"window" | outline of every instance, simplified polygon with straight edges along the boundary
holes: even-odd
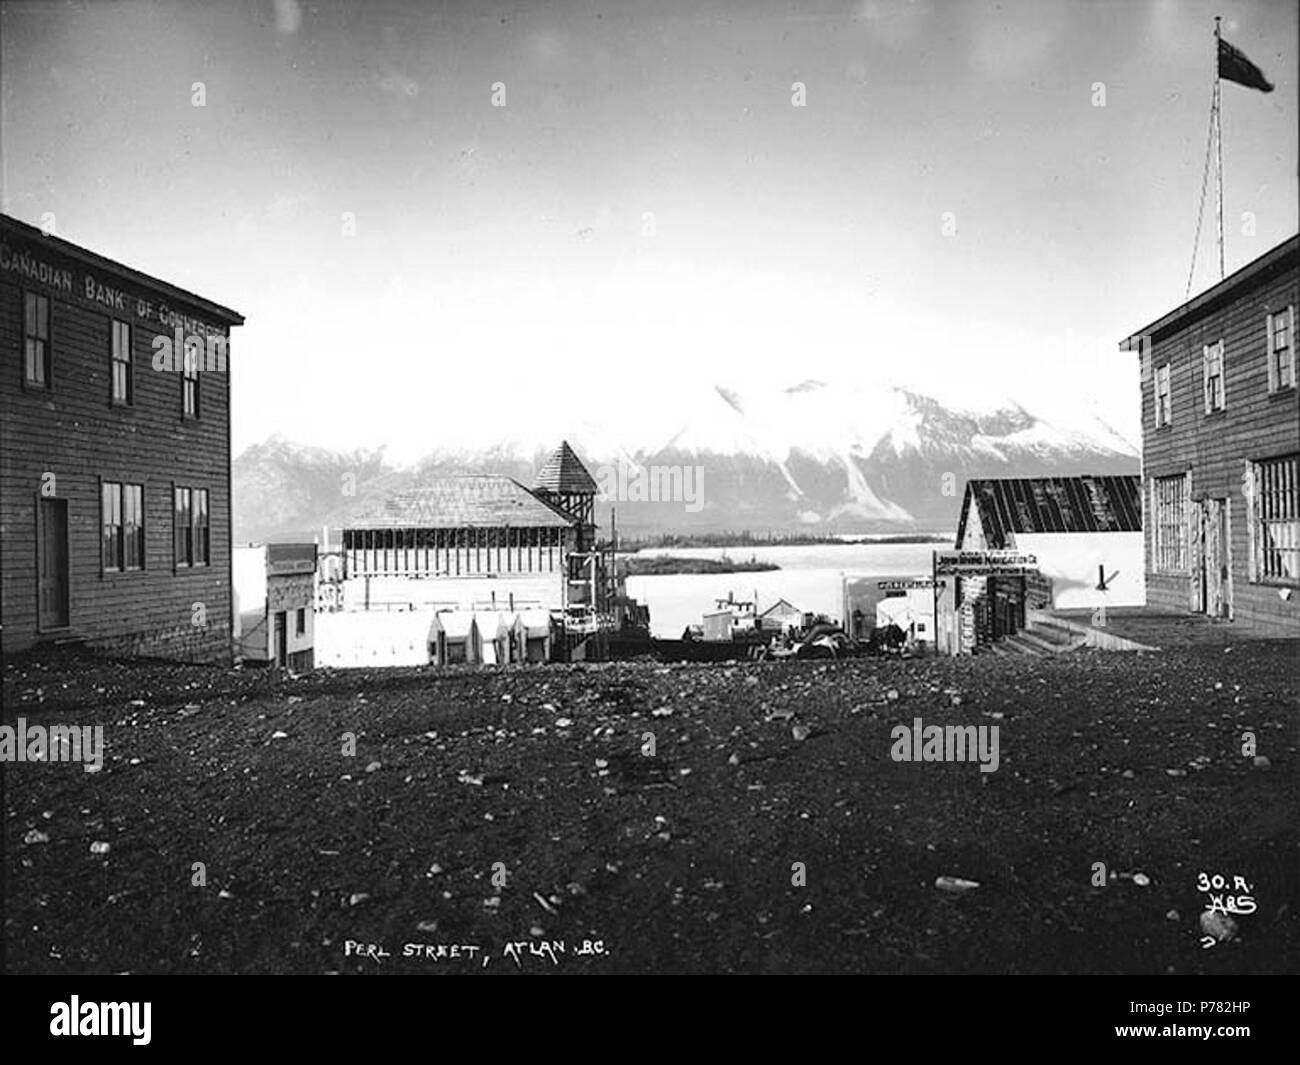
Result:
[[[1295,324],[1295,310],[1293,305],[1283,311],[1266,315],[1269,382],[1269,391],[1273,392],[1296,387],[1296,366],[1294,342]]]
[[[1187,515],[1189,495],[1188,479],[1184,474],[1153,479],[1152,486],[1155,541],[1153,547],[1156,572],[1185,572],[1187,568]]]
[[[174,518],[174,546],[176,567],[205,566],[210,563],[209,492],[205,489],[177,487],[174,494],[175,501]]]
[[[1203,369],[1204,409],[1207,414],[1223,410],[1225,405],[1224,364],[1224,345],[1222,339],[1215,344],[1203,347]]]
[[[145,564],[144,535],[143,492],[142,485],[111,482],[101,482],[102,564],[103,571],[143,570]]]
[[[51,362],[49,342],[49,301],[47,297],[28,292],[24,294],[24,324],[25,380],[28,384],[49,388],[51,384]]]
[[[131,328],[128,324],[115,320],[111,320],[111,347],[112,399],[114,403],[129,405],[133,403],[133,384],[131,338]]]
[[[296,612],[296,635],[301,636],[305,635],[306,631],[306,613],[305,608],[299,608]]]
[[[1155,401],[1154,408],[1155,428],[1169,425],[1171,421],[1170,364],[1166,363],[1156,369],[1154,381]]]
[[[199,379],[201,349],[197,338],[193,337],[185,341],[182,379],[183,401],[183,416],[197,418],[200,414]]]
[[[1300,454],[1252,463],[1250,471],[1250,499],[1253,572],[1252,577],[1255,581],[1300,585]]]

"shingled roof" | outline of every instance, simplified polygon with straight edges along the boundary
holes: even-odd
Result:
[[[980,525],[990,550],[1008,548],[1010,535],[1015,533],[1134,532],[1142,530],[1139,478],[1135,475],[1015,479],[978,479],[967,482],[956,542],[963,542],[972,501],[977,508]]]
[[[579,493],[589,493],[594,494],[599,491],[598,486],[586,468],[567,442],[564,440],[544,465],[537,477],[535,484],[536,489],[560,494]]]
[[[573,522],[512,478],[500,475],[445,476],[400,493],[387,501],[379,511],[349,523],[348,528],[436,528],[571,527]]]

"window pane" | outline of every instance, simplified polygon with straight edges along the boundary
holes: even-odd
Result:
[[[182,488],[176,488],[175,492],[174,515],[174,548],[177,565],[188,565],[190,556],[187,546],[189,540],[190,506],[188,489]]]
[[[209,549],[208,490],[195,489],[193,493],[193,564],[208,564],[210,560]]]
[[[103,543],[102,564],[105,569],[121,569],[121,545],[122,501],[120,484],[105,481],[101,486],[101,505],[103,532]]]
[[[24,335],[39,339],[48,339],[48,299],[33,293],[26,293],[24,303]]]
[[[35,383],[44,383],[45,378],[44,371],[44,362],[42,346],[39,340],[29,338],[25,341],[26,363],[26,377],[28,381]]]
[[[124,558],[126,568],[138,569],[143,568],[144,561],[143,510],[142,485],[127,485],[124,489],[123,521],[124,525]]]

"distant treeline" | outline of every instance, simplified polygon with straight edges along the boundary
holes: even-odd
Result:
[[[743,561],[726,559],[686,558],[671,556],[631,557],[619,563],[627,576],[648,576],[690,574],[713,574],[772,571],[781,568],[773,563],[753,560]]]
[[[746,531],[732,532],[673,534],[669,533],[639,537],[620,536],[618,546],[620,551],[634,552],[645,549],[696,548],[749,548],[753,547],[838,545],[860,543],[898,544],[921,543],[951,543],[955,539],[952,534],[928,533],[911,533],[880,535],[867,534],[838,536],[801,533],[758,533]]]

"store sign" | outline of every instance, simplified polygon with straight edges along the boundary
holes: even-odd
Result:
[[[934,567],[936,575],[979,576],[1026,576],[1039,571],[1036,555],[1015,551],[993,550],[989,551],[934,551]]]
[[[877,582],[877,589],[884,591],[902,591],[931,589],[935,587],[936,582],[928,578],[923,579],[891,580],[884,580]]]

